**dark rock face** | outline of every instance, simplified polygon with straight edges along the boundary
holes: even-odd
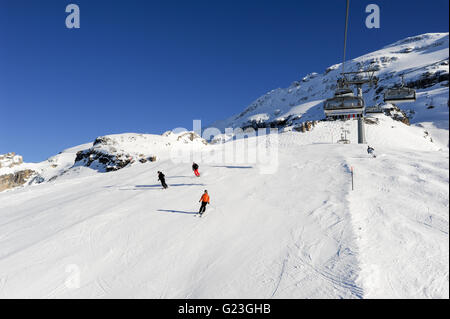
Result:
[[[294,127],[293,130],[295,131],[304,133],[305,132],[311,131],[318,122],[319,121],[308,121],[301,123],[301,124]]]
[[[164,139],[156,138],[142,134],[133,134],[133,133],[104,136],[97,137],[90,148],[79,151],[76,154],[75,161],[73,167],[88,167],[99,172],[109,172],[116,171],[135,164],[151,162],[155,162],[158,158],[151,153],[147,153],[149,145],[159,145],[163,147],[169,147],[171,142],[182,143],[189,143],[195,141],[201,137],[193,132],[185,132],[172,136],[173,132],[169,131],[161,135],[164,137],[169,137],[166,142]],[[202,139],[204,143],[207,142]]]
[[[374,118],[364,117],[364,122],[369,125],[374,125],[378,124],[379,121],[378,118]]]
[[[156,156],[152,156],[145,158],[144,155],[140,155],[139,160],[139,162],[144,163],[149,162],[147,161],[154,162],[156,161]]]
[[[410,124],[410,120],[408,116],[405,111],[402,110],[398,107],[394,105],[394,107],[390,109],[386,109],[384,113],[385,113],[385,115],[392,117],[393,120],[399,121],[409,126]]]
[[[96,138],[93,144],[93,146],[95,146],[99,144],[104,145],[110,145],[114,144],[114,142],[113,140],[109,138],[104,136],[101,136]]]
[[[89,149],[87,150],[79,151],[76,155],[75,163],[82,166],[91,167],[93,163],[97,162],[106,172],[115,171],[125,167],[134,161],[133,160],[132,157],[125,154],[116,154],[118,155],[104,153],[93,149]]]
[[[274,128],[281,129],[288,126],[293,126],[293,130],[299,132],[304,132],[311,131],[313,128],[319,121],[307,121],[299,123],[301,116],[297,115],[291,115],[283,119],[279,119],[272,121],[253,121],[249,122],[241,128],[244,130],[251,128],[256,130],[263,128]]]
[[[256,130],[262,128],[281,128],[295,124],[294,123],[294,121],[297,121],[302,117],[298,115],[290,115],[288,117],[271,121],[249,121],[244,125],[242,127],[243,131],[249,128],[252,128]]]
[[[92,148],[87,150],[79,151],[76,155],[75,166],[83,166],[90,167],[94,169],[107,172],[116,171],[121,169],[135,162],[135,159],[131,155],[122,153],[106,153]],[[156,156],[145,157],[142,154],[137,160],[141,163],[152,162],[156,161]]]
[[[27,169],[25,170],[16,172],[12,174],[9,174],[0,176],[0,192],[5,190],[24,185],[32,175],[36,174],[37,173],[32,170]]]
[[[426,73],[422,74],[421,78],[415,81],[410,82],[406,83],[409,88],[422,89],[428,88],[433,86],[436,84],[443,82],[447,82],[448,83],[443,83],[444,86],[448,86],[449,77],[449,73],[443,72],[437,72],[435,73]]]
[[[134,162],[132,156],[128,154],[118,153],[114,146],[116,144],[114,140],[106,136],[97,137],[93,143],[93,147],[89,149],[77,152],[75,162],[75,166],[83,166],[90,167],[97,170],[102,171],[110,172],[111,171],[116,171]],[[101,146],[109,146],[109,151],[106,151],[101,148]]]

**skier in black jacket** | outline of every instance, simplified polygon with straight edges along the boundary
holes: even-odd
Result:
[[[162,172],[158,171],[158,180],[161,181],[161,185],[162,185],[164,189],[168,188],[168,186],[165,181],[165,176]]]
[[[376,158],[376,156],[374,148],[370,146],[368,146],[367,151],[369,155],[372,155],[372,157]]]

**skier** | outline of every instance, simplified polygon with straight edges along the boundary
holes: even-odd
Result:
[[[199,166],[194,161],[192,167],[192,168],[194,172],[194,174],[198,177],[200,177],[200,173],[198,171]]]
[[[201,206],[199,212],[200,218],[202,215],[206,210],[206,205],[210,203],[210,198],[208,194],[207,190],[205,190],[204,193],[199,201],[200,203],[201,201]]]
[[[168,188],[168,187],[165,181],[165,176],[162,172],[158,171],[158,180],[161,181],[161,185],[162,185],[164,189]]]
[[[368,154],[374,156],[372,157],[376,158],[376,156],[374,152],[374,148],[373,148],[369,146],[368,146],[367,150]]]

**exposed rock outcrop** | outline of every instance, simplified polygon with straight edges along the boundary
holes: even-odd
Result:
[[[96,150],[92,148],[90,149],[78,152],[76,155],[75,163],[83,166],[95,168],[93,166],[94,162],[97,165],[96,169],[105,170],[106,172],[115,171],[125,167],[129,164],[133,162],[132,157],[127,154],[111,154],[105,153],[100,150]]]
[[[407,83],[407,87],[417,89],[425,89],[433,86],[439,83],[443,86],[448,86],[449,77],[449,73],[444,71],[440,71],[433,73],[429,72],[422,74],[422,75],[419,79]]]
[[[192,142],[199,142],[207,146],[208,142],[195,132],[191,131],[188,131],[180,133],[175,133],[172,131],[166,131],[166,132],[162,134],[162,136],[171,138],[175,139],[172,141],[181,142],[185,144],[189,144]]]
[[[279,118],[272,121],[260,120],[255,120],[247,121],[242,127],[243,131],[249,128],[252,128],[256,130],[258,129],[265,128],[282,128],[288,126],[290,126],[297,122],[301,119],[301,115],[290,115],[290,116]]]
[[[26,170],[19,171],[11,174],[8,174],[0,176],[0,192],[5,190],[24,185],[35,173],[33,170],[26,169]]]
[[[154,162],[163,154],[167,154],[171,152],[172,148],[203,147],[209,143],[194,131],[186,131],[178,133],[172,131],[168,131],[161,135],[127,133],[97,137],[92,145],[92,147],[78,151],[75,158],[74,167],[84,166],[102,172],[107,172],[116,171],[134,164]]]
[[[305,132],[311,131],[313,128],[318,122],[319,121],[308,121],[301,123],[301,124],[294,127],[293,130],[296,131],[304,133]]]
[[[399,121],[409,126],[410,124],[410,120],[408,116],[405,111],[402,110],[398,107],[394,105],[392,106],[394,107],[387,109],[385,109],[385,115],[392,117],[394,120]]]
[[[5,154],[1,155],[0,156],[0,168],[4,167],[8,167],[11,168],[11,167],[19,165],[23,163],[23,159],[22,156],[18,155],[15,155],[17,154],[13,152]]]

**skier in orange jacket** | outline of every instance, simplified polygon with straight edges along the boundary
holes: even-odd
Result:
[[[199,211],[200,217],[206,210],[206,205],[210,203],[210,198],[208,194],[207,190],[205,190],[204,193],[199,201],[200,203],[201,201],[201,206]]]

